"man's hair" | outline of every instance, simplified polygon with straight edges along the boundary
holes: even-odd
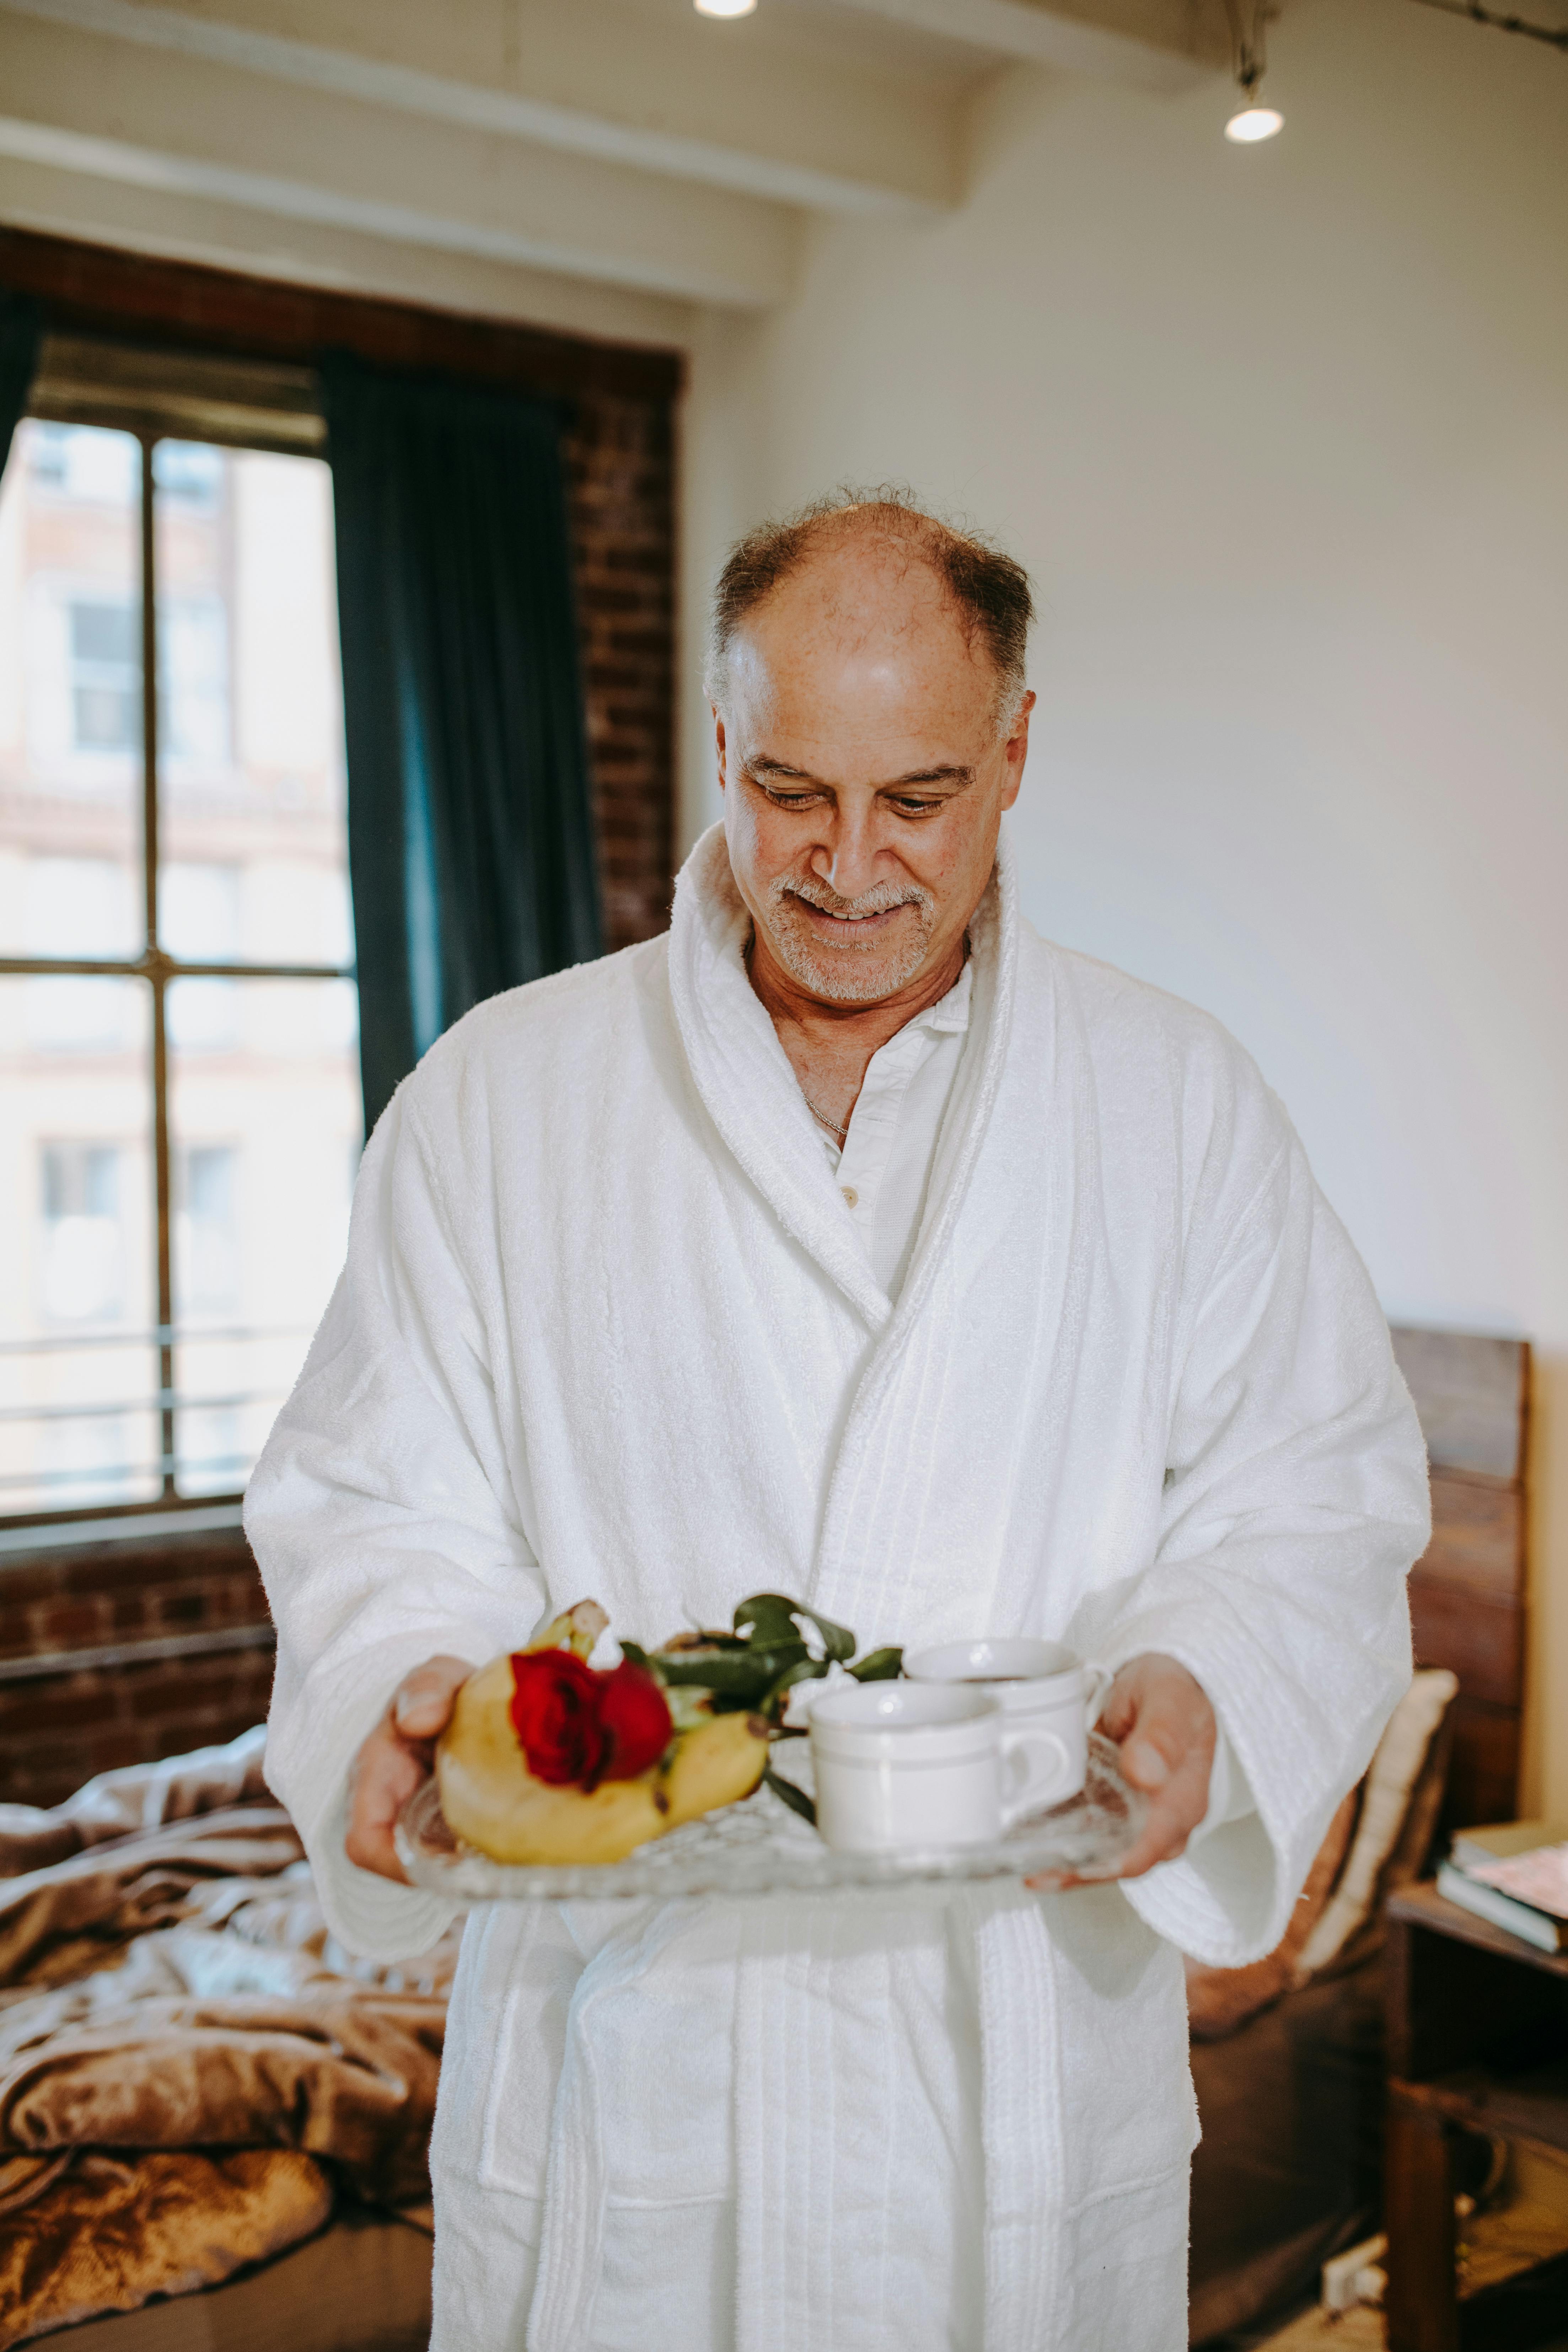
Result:
[[[1025,658],[1034,611],[1028,575],[1020,564],[980,532],[957,528],[921,506],[910,490],[889,484],[867,489],[847,485],[785,518],[759,523],[733,546],[721,572],[714,593],[704,673],[708,698],[721,709],[728,697],[728,652],[737,631],[750,614],[823,545],[854,533],[900,545],[935,574],[948,593],[972,649],[978,639],[996,675],[999,730],[1009,732],[1026,688]]]

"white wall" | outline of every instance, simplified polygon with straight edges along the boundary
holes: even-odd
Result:
[[[1530,1335],[1538,1347],[1533,1674],[1525,1795],[1568,1820],[1568,58],[1400,0],[1290,0],[1275,32],[1269,92],[1289,120],[1273,147],[1237,151],[1222,141],[1223,89],[1174,100],[1017,72],[974,120],[972,197],[959,216],[930,229],[829,227],[819,233],[798,299],[763,324],[713,321],[696,349],[688,449],[688,589],[699,598],[726,535],[760,511],[814,494],[840,477],[905,478],[1006,535],[1040,587],[1037,745],[1016,823],[1029,910],[1040,927],[1214,1009],[1252,1049],[1284,1097],[1394,1318]],[[687,836],[713,807],[702,714],[692,698],[687,762]]]

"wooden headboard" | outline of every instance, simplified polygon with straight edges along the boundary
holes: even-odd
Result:
[[[1429,1452],[1434,1526],[1431,1546],[1411,1574],[1410,1591],[1417,1663],[1452,1668],[1461,1686],[1452,1713],[1453,1748],[1445,1823],[1449,1829],[1517,1815],[1525,1648],[1525,1469],[1530,1388],[1530,1348],[1522,1341],[1396,1326],[1393,1332],[1395,1352],[1417,1410]]]

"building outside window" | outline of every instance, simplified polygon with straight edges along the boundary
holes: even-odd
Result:
[[[68,606],[72,731],[76,750],[134,750],[141,737],[140,614],[130,603],[94,600],[72,601]]]
[[[0,488],[0,1213],[9,1243],[0,1256],[0,1517],[24,1520],[179,1505],[237,1493],[299,1366],[341,1263],[361,1126],[329,473],[317,457],[30,417],[19,427]]]
[[[122,1318],[126,1304],[125,1254],[121,1209],[121,1149],[114,1143],[44,1143],[40,1154],[42,1244],[38,1264],[41,1318],[55,1325],[117,1323]]]
[[[225,1143],[185,1147],[176,1160],[175,1288],[176,1312],[184,1319],[236,1313],[242,1300],[235,1174],[240,1152],[236,1145]]]

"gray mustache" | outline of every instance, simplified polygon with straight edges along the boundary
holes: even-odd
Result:
[[[821,886],[808,887],[796,880],[780,880],[772,887],[775,902],[792,895],[822,911],[844,919],[860,918],[889,911],[905,904],[928,908],[931,903],[930,895],[922,890],[892,885],[877,886],[858,898],[847,899]]]

